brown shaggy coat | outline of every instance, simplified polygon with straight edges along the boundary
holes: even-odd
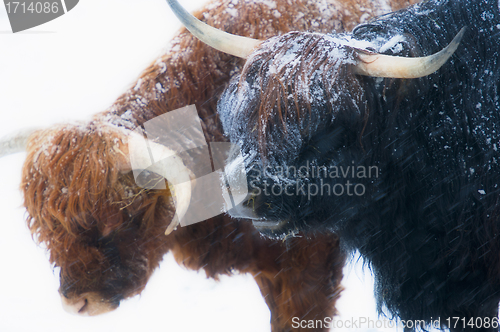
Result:
[[[28,214],[27,223],[37,241],[45,243],[50,253],[50,263],[60,267],[61,295],[71,304],[84,300],[80,313],[95,314],[115,309],[121,300],[141,293],[165,254],[171,250],[178,263],[194,270],[204,269],[208,277],[216,278],[221,274],[231,275],[234,271],[253,274],[271,311],[272,331],[291,331],[292,317],[304,319],[321,319],[335,315],[335,303],[342,289],[340,282],[345,258],[339,248],[338,238],[334,235],[320,235],[311,238],[295,237],[283,243],[262,238],[250,223],[221,216],[187,227],[181,227],[166,237],[164,233],[175,211],[168,190],[145,190],[135,185],[132,173],[121,171],[126,157],[126,131],[133,129],[154,117],[187,105],[195,104],[202,120],[207,141],[225,141],[215,110],[217,98],[233,75],[240,71],[243,61],[211,49],[183,30],[171,43],[168,51],[144,71],[134,86],[121,96],[106,112],[98,114],[88,123],[77,125],[62,125],[36,132],[30,139],[21,185]],[[208,5],[195,15],[211,25],[235,34],[264,39],[293,30],[313,30],[319,32],[350,29],[359,22],[388,10],[385,6],[363,0],[339,2],[298,0],[277,2],[275,7],[261,1],[239,1],[221,0]],[[409,5],[409,0],[393,1],[393,10]]]

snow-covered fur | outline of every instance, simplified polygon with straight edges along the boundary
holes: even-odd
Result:
[[[498,0],[430,0],[355,28],[352,34],[292,33],[267,40],[249,58],[240,76],[234,79],[219,101],[218,111],[226,133],[232,142],[239,143],[245,156],[249,185],[255,196],[238,213],[255,219],[254,224],[267,235],[280,238],[301,231],[315,234],[337,232],[346,247],[359,250],[376,275],[376,292],[379,308],[406,320],[424,320],[428,323],[439,318],[442,325],[448,325],[450,317],[471,318],[481,317],[483,322],[497,317],[500,297],[500,187],[500,63],[500,16]],[[464,26],[466,31],[459,47],[450,60],[435,73],[419,79],[382,79],[354,75],[352,68],[360,48],[397,56],[427,56],[443,49]],[[471,326],[451,319],[451,330],[468,330]],[[494,323],[482,326],[497,330]]]
[[[196,104],[208,141],[225,141],[216,112],[216,100],[233,75],[240,71],[243,61],[216,51],[198,41],[183,29],[170,44],[167,52],[146,69],[137,82],[106,111],[97,115],[88,123],[56,126],[37,132],[30,138],[21,187],[28,213],[27,222],[36,240],[45,244],[49,250],[51,263],[61,268],[60,291],[67,306],[82,314],[99,314],[116,308],[122,300],[141,293],[166,252],[171,251],[179,263],[193,270],[204,269],[210,278],[236,271],[253,274],[271,311],[272,331],[290,331],[293,317],[309,320],[330,317],[335,314],[335,303],[342,289],[340,285],[344,255],[340,252],[337,235],[330,234],[307,238],[294,238],[286,243],[262,238],[251,224],[222,216],[187,227],[181,227],[168,236],[163,233],[172,220],[174,207],[168,190],[144,190],[136,185],[131,172],[122,172],[126,162],[126,133],[154,117],[190,104]],[[326,32],[334,30],[341,31],[391,9],[384,1],[312,1],[304,0],[282,1],[224,1],[211,2],[195,16],[212,25],[232,33],[263,39],[293,30]],[[409,0],[392,1],[393,9],[406,6]]]

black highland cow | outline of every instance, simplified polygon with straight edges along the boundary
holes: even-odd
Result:
[[[254,195],[234,215],[250,217],[259,229],[268,236],[285,237],[298,232],[337,232],[348,249],[358,250],[373,269],[376,279],[376,295],[379,307],[404,320],[424,320],[427,324],[438,319],[441,327],[449,326],[453,330],[498,329],[498,306],[500,299],[500,64],[500,3],[496,0],[430,0],[359,26],[350,34],[331,34],[291,33],[264,41],[248,41],[246,53],[238,53],[217,45],[221,49],[248,58],[242,74],[234,80],[219,101],[218,110],[226,133],[232,142],[239,144],[245,156],[249,187]],[[463,33],[463,38],[451,57],[459,38]]]

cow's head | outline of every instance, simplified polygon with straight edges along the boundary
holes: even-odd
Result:
[[[455,51],[463,34],[463,29],[448,46],[439,52],[425,57],[399,57],[373,53],[357,47],[361,42],[354,43],[349,35],[292,32],[263,41],[228,34],[212,28],[197,20],[181,7],[176,0],[168,0],[169,4],[183,24],[199,39],[221,51],[248,59],[241,74],[233,80],[220,99],[218,105],[218,110],[225,132],[233,143],[239,144],[245,156],[249,187],[254,193],[247,202],[230,212],[234,216],[253,219],[256,227],[269,234],[269,230],[278,235],[293,232],[295,223],[304,216],[294,212],[308,213],[307,207],[296,209],[303,206],[305,196],[296,189],[308,181],[297,174],[280,176],[293,164],[296,169],[306,165],[308,158],[307,154],[320,156],[315,159],[321,161],[323,149],[329,151],[329,158],[351,163],[346,157],[331,152],[346,146],[347,140],[356,141],[356,133],[363,132],[369,110],[367,106],[368,94],[363,83],[364,77],[403,78],[417,78],[429,75],[439,69]],[[271,191],[275,183],[279,185],[279,198]],[[290,183],[301,183],[284,193]],[[308,225],[301,225],[302,230]]]
[[[91,122],[78,125],[61,125],[22,136],[26,139],[27,158],[23,168],[21,188],[28,214],[27,223],[35,239],[46,246],[50,254],[50,262],[60,269],[60,293],[65,310],[82,315],[96,315],[116,309],[122,300],[140,293],[170,245],[163,234],[174,217],[176,210],[169,190],[147,190],[136,185],[129,161],[127,140],[131,134],[99,122]],[[151,175],[151,181],[162,181],[164,176]]]

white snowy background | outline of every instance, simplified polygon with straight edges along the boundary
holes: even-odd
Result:
[[[133,83],[141,71],[158,56],[180,26],[164,0],[84,0],[64,16],[38,27],[16,34],[12,34],[4,5],[0,6],[0,136],[26,126],[44,126],[67,121],[84,120],[94,113],[104,110]],[[172,331],[263,332],[270,331],[268,310],[253,279],[246,275],[224,278],[218,283],[205,278],[203,271],[199,273],[180,268],[169,254],[159,269],[154,275],[142,295],[124,302],[116,311],[99,317],[83,318],[67,314],[62,309],[58,293],[58,271],[49,265],[46,251],[34,243],[25,224],[25,212],[19,190],[20,172],[25,155],[20,153],[0,159],[0,331],[4,332],[133,331]],[[369,271],[351,263],[345,269],[343,284],[346,289],[337,305],[341,315],[336,320],[355,320],[364,317],[376,320],[372,278]],[[189,11],[199,8],[205,1],[191,0],[182,2]],[[365,327],[356,331],[372,330]],[[396,328],[377,330],[392,331]]]

